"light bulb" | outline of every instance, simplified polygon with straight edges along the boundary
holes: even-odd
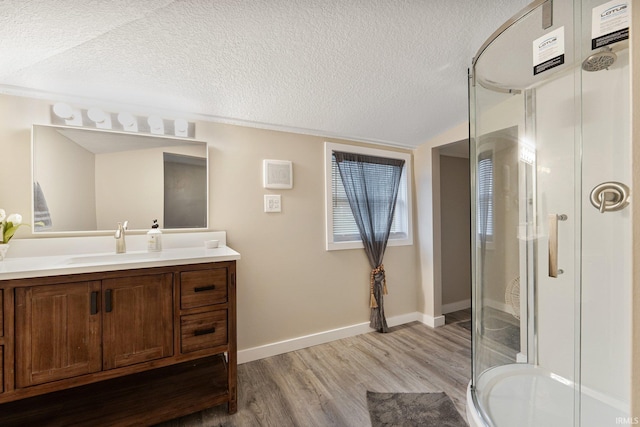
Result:
[[[68,104],[59,102],[53,105],[52,112],[53,110],[53,114],[64,121],[66,125],[82,126],[82,115],[79,109],[75,109]]]
[[[126,112],[122,112],[118,114],[118,120],[124,127],[132,126],[134,122],[134,118],[132,114]]]
[[[87,114],[90,120],[94,121],[96,123],[96,127],[102,129],[111,129],[111,119],[110,115],[106,113],[102,110],[98,108],[93,107],[88,109]]]
[[[97,123],[104,123],[107,117],[104,111],[100,109],[96,108],[90,108],[87,112],[87,116],[93,121]]]
[[[150,116],[147,121],[148,121],[150,128],[151,133],[156,134],[164,134],[164,125],[163,121],[160,117],[156,116]]]
[[[179,118],[174,121],[174,130],[175,136],[181,136],[185,137],[188,136],[188,123],[185,119]]]
[[[68,104],[64,103],[57,103],[53,106],[53,110],[56,115],[61,118],[66,120],[73,119],[73,109]]]

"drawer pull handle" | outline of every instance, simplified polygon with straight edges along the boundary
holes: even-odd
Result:
[[[215,286],[213,285],[209,285],[211,286],[196,287],[194,288],[194,292],[201,292],[206,291],[215,290]]]
[[[90,301],[90,314],[93,315],[97,314],[97,307],[98,291],[93,291],[95,292],[91,292]]]
[[[215,333],[215,328],[210,328],[206,329],[196,330],[194,332],[194,336],[198,336],[210,334]]]
[[[108,313],[112,311],[112,291],[111,289],[107,289],[105,293],[105,311]]]

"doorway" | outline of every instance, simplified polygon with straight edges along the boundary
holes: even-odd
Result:
[[[441,314],[445,314],[471,307],[471,294],[470,225],[470,193],[469,144],[468,140],[462,140],[435,148],[439,164],[440,248]]]

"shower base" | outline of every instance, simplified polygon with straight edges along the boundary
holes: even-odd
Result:
[[[488,425],[499,427],[565,427],[574,425],[574,396],[575,392],[573,382],[535,366],[526,364],[512,364],[492,368],[484,372],[479,379],[478,387],[482,392],[480,397],[469,386],[467,393],[467,417],[471,427],[484,427]],[[581,423],[575,425],[588,426],[615,426],[628,415],[627,405],[618,401],[591,393],[583,392],[581,398]],[[487,424],[486,419],[492,420],[493,424]]]

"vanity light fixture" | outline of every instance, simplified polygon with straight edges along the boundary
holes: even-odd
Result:
[[[64,120],[66,125],[82,126],[82,115],[80,110],[72,108],[71,106],[65,103],[55,103],[52,109],[54,114],[59,118]]]
[[[122,125],[124,130],[132,132],[138,132],[138,124],[136,118],[130,113],[126,112],[122,112],[117,115],[118,122]]]
[[[175,136],[184,137],[188,137],[188,123],[185,119],[179,118],[174,121],[174,132]]]
[[[96,123],[96,127],[100,129],[111,129],[112,127],[111,119],[110,115],[106,113],[102,110],[98,108],[93,107],[88,109],[87,114],[90,120]]]
[[[162,119],[160,117],[156,116],[149,116],[147,120],[150,128],[150,132],[153,134],[162,135],[164,134],[164,123]]]
[[[76,107],[63,102],[58,102],[50,106],[50,115],[51,123],[55,125],[65,125],[108,130],[113,130],[137,133],[149,133],[155,135],[174,135],[178,137],[195,138],[195,123],[182,118],[175,119],[171,118],[164,119],[157,115],[136,115],[125,110],[120,112],[104,110],[98,107]]]
[[[536,158],[536,154],[535,145],[525,138],[520,141],[519,146],[519,160],[531,165],[535,163]]]

